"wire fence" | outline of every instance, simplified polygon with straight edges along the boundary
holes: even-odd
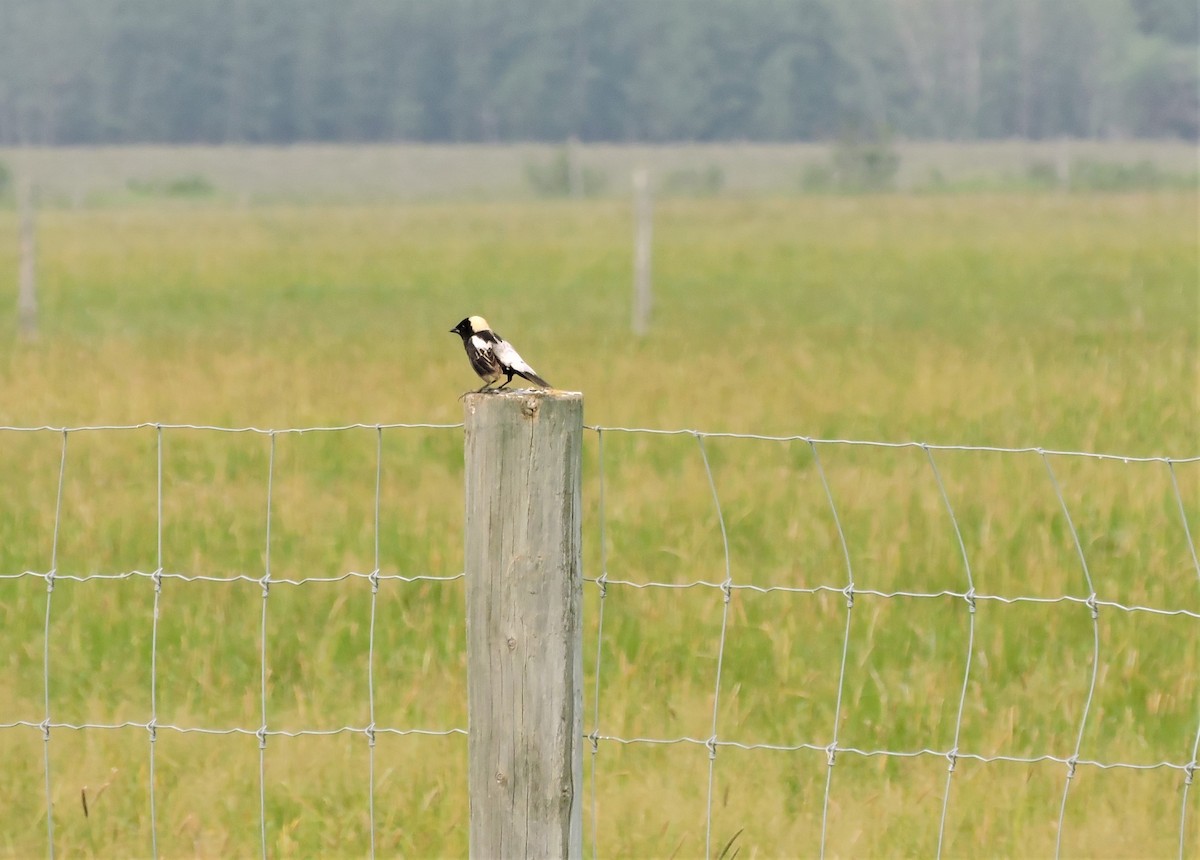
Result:
[[[1080,768],[1176,771],[1179,779],[1178,850],[1180,858],[1187,852],[1189,798],[1200,752],[1200,713],[1190,748],[1171,760],[1123,761],[1101,760],[1084,755],[1084,740],[1092,712],[1102,658],[1102,612],[1178,618],[1200,625],[1200,610],[1176,605],[1142,605],[1103,598],[1093,578],[1086,552],[1054,464],[1063,460],[1119,462],[1164,470],[1168,479],[1178,524],[1200,586],[1200,564],[1176,467],[1200,462],[1200,457],[1133,457],[1076,451],[875,441],[595,426],[586,428],[595,441],[597,504],[594,523],[584,523],[598,538],[600,575],[584,577],[596,600],[594,666],[590,680],[591,722],[583,728],[590,762],[590,851],[599,857],[597,779],[603,770],[598,757],[604,745],[695,746],[708,751],[704,841],[706,857],[714,855],[714,784],[720,750],[808,751],[825,756],[819,851],[827,850],[835,767],[841,756],[942,759],[946,766],[937,831],[937,854],[942,855],[958,763],[1061,764],[1064,776],[1057,814],[1056,856],[1060,854],[1073,778]],[[0,571],[0,581],[42,580],[46,588],[41,649],[43,719],[0,719],[0,729],[39,731],[44,742],[45,837],[49,856],[55,853],[54,777],[50,741],[59,731],[143,731],[148,742],[150,853],[159,857],[161,818],[156,776],[156,743],[162,733],[250,736],[258,739],[258,824],[263,857],[268,855],[268,781],[265,752],[272,737],[357,735],[367,742],[370,854],[375,856],[377,831],[375,746],[378,736],[466,736],[464,726],[391,726],[376,724],[377,600],[381,584],[456,583],[463,573],[405,575],[383,571],[380,553],[384,434],[414,430],[455,431],[462,424],[386,424],[274,429],[150,423],[124,426],[54,427],[0,427],[0,434],[53,434],[61,438],[49,569]],[[984,604],[1074,605],[1089,610],[1091,635],[1086,697],[1071,747],[1021,755],[960,747],[970,682],[976,670],[977,609]],[[966,647],[951,744],[941,748],[865,749],[845,743],[839,732],[844,712],[856,601],[862,598],[957,602],[967,626]],[[833,722],[784,744],[725,736],[719,721],[733,597],[746,594],[840,595],[845,605]],[[701,736],[627,737],[605,731],[600,703],[609,686],[602,681],[607,607],[618,589],[711,592],[719,605],[720,620],[708,734]],[[694,440],[723,546],[723,577],[718,580],[655,581],[609,575],[610,524],[606,502],[606,441],[616,436],[675,437]],[[809,451],[845,567],[840,582],[813,584],[739,582],[733,565],[726,513],[708,446],[715,440],[804,446]],[[887,590],[859,585],[843,515],[821,451],[844,449],[909,449],[922,455],[954,535],[961,566],[961,589]],[[978,591],[964,532],[939,467],[939,458],[949,452],[1033,458],[1040,463],[1066,525],[1080,569],[1080,591],[1049,596]],[[265,437],[269,448],[266,479],[264,567],[261,575],[172,571],[163,565],[164,436],[177,430]],[[269,648],[268,621],[273,586],[351,581],[369,582],[371,594],[367,640],[367,720],[364,724],[287,730],[272,727],[268,705]],[[159,719],[159,621],[163,583],[173,581],[256,584],[262,589],[258,642],[260,719],[255,726],[189,725]],[[375,435],[373,568],[324,576],[282,577],[272,572],[272,506],[275,495],[277,440],[288,435],[371,432]],[[55,718],[51,698],[53,597],[58,583],[97,580],[146,580],[154,590],[149,660],[150,706],[146,721],[70,722]],[[154,433],[157,551],[154,569],[78,573],[58,570],[64,493],[73,441],[86,433]]]
[[[711,589],[719,593],[723,605],[714,688],[711,732],[708,737],[625,738],[599,733],[600,671],[595,676],[593,727],[588,734],[594,759],[601,740],[625,744],[695,744],[708,749],[709,763],[706,805],[705,854],[712,857],[713,782],[718,749],[725,747],[789,752],[803,750],[826,753],[827,767],[821,818],[820,856],[825,856],[834,766],[839,754],[904,758],[931,756],[946,759],[947,768],[937,832],[937,855],[942,856],[954,772],[959,761],[1063,764],[1066,770],[1058,816],[1055,855],[1061,855],[1067,801],[1077,768],[1150,770],[1165,769],[1180,771],[1182,782],[1179,822],[1179,855],[1184,857],[1187,828],[1188,794],[1194,779],[1200,747],[1200,720],[1188,758],[1172,761],[1137,762],[1099,761],[1081,757],[1081,747],[1093,702],[1100,659],[1100,609],[1105,608],[1125,612],[1187,617],[1200,622],[1200,612],[1189,609],[1126,605],[1098,597],[1083,546],[1050,459],[1059,457],[1161,464],[1168,470],[1182,528],[1200,585],[1200,564],[1175,470],[1176,464],[1197,462],[1200,458],[1138,457],[1047,449],[881,442],[789,436],[595,427],[600,449],[600,492],[603,499],[603,438],[606,433],[685,435],[695,439],[708,481],[724,547],[725,578],[719,582],[634,582],[609,577],[604,559],[604,505],[600,515],[601,576],[594,580],[600,599],[596,654],[602,654],[605,600],[610,586],[644,589]],[[989,601],[1003,603],[1079,604],[1091,610],[1093,650],[1085,702],[1074,746],[1069,755],[1047,753],[1031,756],[987,754],[958,748],[975,646],[977,605]],[[833,725],[827,742],[814,741],[785,744],[747,743],[718,736],[718,711],[731,596],[739,590],[763,593],[782,592],[806,594],[839,593],[845,597],[846,612]],[[839,743],[838,730],[841,720],[855,597],[864,596],[926,600],[958,598],[968,623],[965,665],[953,731],[954,741],[948,749],[860,749]],[[739,584],[733,580],[724,511],[704,439],[725,438],[775,443],[801,443],[809,447],[837,533],[846,568],[846,581],[843,587]],[[897,449],[908,448],[922,450],[952,526],[962,558],[964,589],[931,592],[885,591],[856,587],[854,568],[839,510],[819,454],[823,446],[850,446]],[[1069,529],[1086,586],[1084,594],[1047,597],[977,593],[963,533],[934,456],[947,451],[1031,455],[1040,459]]]

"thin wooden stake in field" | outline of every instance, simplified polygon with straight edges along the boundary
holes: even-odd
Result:
[[[465,398],[465,561],[467,628],[470,855],[475,858],[580,858],[582,854],[582,809],[581,456],[583,399],[578,392],[509,391],[471,394]]]
[[[18,323],[21,336],[31,340],[37,336],[38,318],[36,279],[36,188],[30,183],[22,181],[18,195],[19,219],[19,250]]]
[[[634,238],[633,313],[632,329],[637,336],[648,334],[652,304],[651,281],[653,208],[648,171],[643,167],[633,172],[635,234]]]

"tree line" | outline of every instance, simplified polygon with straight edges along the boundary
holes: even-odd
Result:
[[[865,129],[924,139],[1200,136],[1196,65],[1200,12],[1195,0],[339,0],[3,0],[0,4],[0,144],[182,143],[585,140],[612,141],[822,140]]]

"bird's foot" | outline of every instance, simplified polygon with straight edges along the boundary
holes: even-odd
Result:
[[[458,399],[461,401],[470,394],[489,392],[494,392],[500,389],[491,388],[491,383],[487,384],[478,389],[468,391],[463,393]]]

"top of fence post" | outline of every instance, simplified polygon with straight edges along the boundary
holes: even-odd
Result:
[[[468,733],[471,857],[582,857],[582,798],[581,461],[583,398],[578,392],[506,391],[469,394],[465,399],[466,532],[465,542],[468,660]]]

